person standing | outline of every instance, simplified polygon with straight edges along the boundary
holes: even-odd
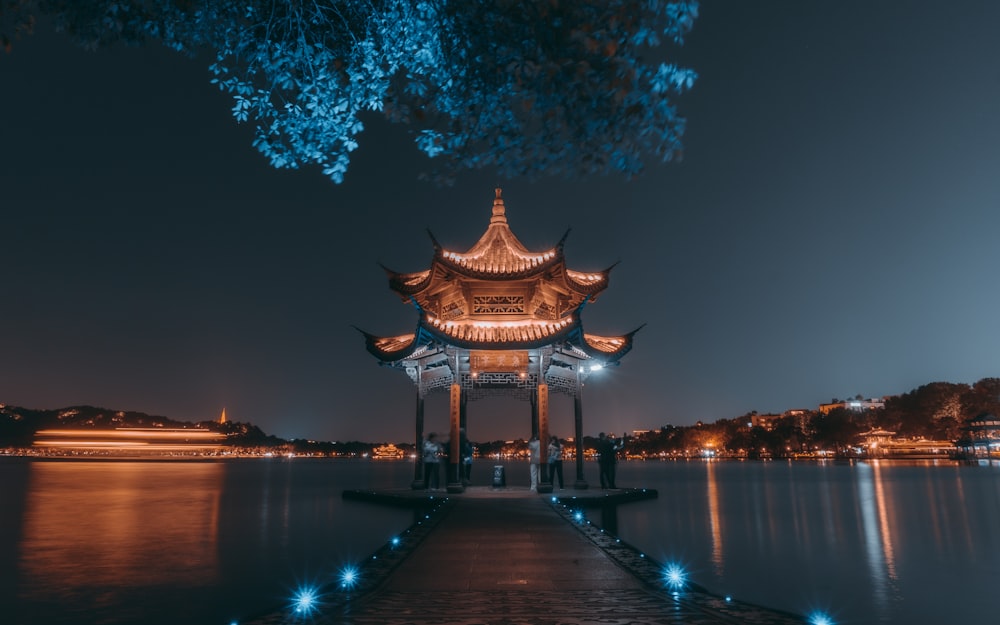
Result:
[[[428,490],[429,488],[438,489],[440,485],[439,462],[439,456],[441,452],[441,447],[437,440],[435,432],[431,432],[427,436],[423,443],[422,455],[424,467],[424,490]]]
[[[549,471],[549,481],[554,488],[557,476],[560,491],[564,488],[563,467],[563,447],[562,443],[558,437],[553,436],[547,448]]]
[[[528,443],[530,480],[530,491],[537,491],[539,472],[540,450],[540,443],[537,436],[532,436]]]
[[[604,432],[600,432],[596,446],[599,457],[599,470],[601,489],[615,488],[615,465],[617,461],[617,447],[613,439],[607,436]]]
[[[465,486],[471,484],[471,471],[473,458],[474,448],[472,444],[468,439],[464,427],[460,431],[461,472],[461,480]]]

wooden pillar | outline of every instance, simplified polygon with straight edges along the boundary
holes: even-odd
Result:
[[[537,388],[537,407],[539,448],[539,482],[537,488],[537,493],[550,493],[553,491],[548,470],[547,455],[547,449],[549,438],[549,400],[547,384],[540,382]]]
[[[574,488],[582,490],[589,487],[584,475],[584,441],[583,426],[582,403],[582,381],[579,370],[581,363],[577,363],[577,385],[576,392],[574,396],[574,415],[576,479],[574,483]]]
[[[460,417],[459,421],[460,429],[460,445],[464,445],[469,440],[467,420],[468,393],[462,393],[460,403]],[[470,483],[465,474],[466,467],[464,463],[464,457],[459,457],[459,480],[463,486],[469,486]],[[464,455],[464,449],[459,452]]]
[[[460,438],[460,419],[462,396],[460,384],[451,384],[450,395],[450,420],[449,461],[447,469],[447,493],[461,493],[465,490],[460,479],[459,466],[461,461]]]
[[[415,419],[415,446],[414,479],[411,485],[412,490],[423,490],[423,448],[424,408],[424,399],[421,392],[421,386],[418,378],[416,398]],[[418,376],[421,374],[418,366]]]
[[[536,437],[539,435],[538,418],[538,398],[536,394],[530,394],[531,416],[531,421],[530,428],[532,437]]]
[[[468,402],[467,399],[468,395],[462,392],[460,403],[460,412],[459,427],[464,430],[468,433],[467,420],[467,406]]]

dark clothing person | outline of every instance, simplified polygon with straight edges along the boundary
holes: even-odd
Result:
[[[558,476],[559,490],[564,489],[563,466],[563,447],[561,441],[556,437],[553,436],[547,448],[549,471],[549,481],[554,487]]]
[[[464,484],[471,482],[471,472],[474,449],[472,443],[463,437],[461,445],[461,478]]]
[[[600,480],[601,488],[609,488],[613,489],[617,488],[615,484],[615,478],[617,459],[617,452],[619,448],[615,441],[601,431],[597,444],[597,449],[599,456],[599,462]]]
[[[425,491],[429,488],[437,489],[440,487],[439,458],[441,451],[441,445],[437,442],[435,433],[430,433],[423,443],[422,457],[424,468],[424,480],[423,484]]]
[[[465,428],[459,428],[459,437],[458,480],[465,485],[470,484],[471,474],[472,457],[474,451],[472,443],[468,439]]]

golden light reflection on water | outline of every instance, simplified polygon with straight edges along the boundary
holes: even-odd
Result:
[[[721,576],[724,572],[723,541],[722,523],[720,511],[718,485],[716,478],[714,462],[707,462],[707,488],[712,546],[711,558],[715,574]]]
[[[882,539],[882,549],[887,572],[890,579],[897,580],[894,548],[893,547],[893,530],[894,524],[890,518],[895,516],[891,508],[893,500],[886,497],[886,486],[883,479],[881,463],[877,460],[873,463],[874,475],[874,482],[878,513],[880,531]]]
[[[892,499],[886,496],[887,485],[883,483],[883,477],[879,460],[858,464],[858,491],[864,538],[871,581],[872,595],[877,609],[883,617],[890,613],[890,602],[898,597],[895,557],[893,546],[892,527],[893,512],[890,508]]]
[[[115,461],[109,462],[37,462],[31,464],[19,568],[23,573],[21,594],[30,599],[92,593],[96,603],[114,602],[116,588],[168,585],[179,587],[191,587],[210,583],[218,576],[217,543],[219,528],[219,503],[224,467],[218,463],[186,462],[168,463]]]

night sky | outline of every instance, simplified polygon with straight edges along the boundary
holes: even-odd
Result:
[[[468,250],[487,228],[495,184],[502,184],[510,226],[528,248],[548,248],[572,227],[565,252],[571,269],[600,270],[618,261],[608,290],[583,312],[586,329],[597,334],[622,334],[646,323],[621,366],[596,374],[583,393],[586,432],[643,429],[815,406],[834,397],[892,395],[932,381],[966,382],[1000,374],[1000,290],[996,276],[1000,261],[1000,3],[988,1],[706,2],[686,46],[671,55],[701,75],[693,91],[677,100],[688,121],[683,162],[651,165],[641,178],[500,180],[489,170],[462,175],[454,187],[442,188],[417,179],[430,162],[413,148],[406,128],[370,122],[343,185],[333,185],[316,169],[277,171],[251,147],[252,127],[232,120],[230,99],[211,85],[206,59],[189,59],[153,45],[85,52],[44,28],[0,58],[0,402],[40,409],[86,404],[189,420],[216,419],[224,406],[230,419],[252,422],[280,437],[409,441],[413,436],[414,388],[403,374],[379,367],[352,324],[381,336],[413,332],[418,315],[390,291],[378,262],[401,272],[426,269],[433,253],[427,228],[448,248]],[[525,437],[531,432],[529,404],[490,399],[469,404],[469,429],[472,440]],[[552,433],[571,436],[572,402],[553,397]],[[447,430],[446,395],[429,399],[426,430]]]

